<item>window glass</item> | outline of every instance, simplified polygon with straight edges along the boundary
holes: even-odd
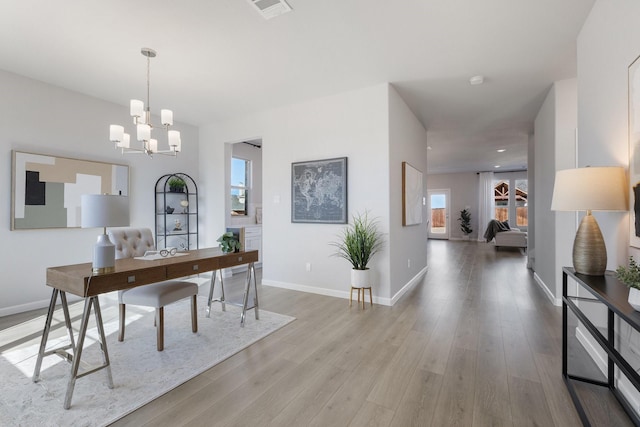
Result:
[[[501,222],[509,220],[509,182],[504,180],[494,181],[495,214],[495,218]]]
[[[528,180],[524,179],[519,179],[515,181],[516,191],[516,220],[517,226],[521,226],[524,227],[528,226]]]
[[[230,190],[231,200],[231,215],[247,215],[247,211],[249,182],[250,161],[238,158],[232,158],[231,167],[231,186]]]

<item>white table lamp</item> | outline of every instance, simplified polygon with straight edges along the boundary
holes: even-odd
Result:
[[[595,210],[602,211],[627,211],[627,198],[626,193],[627,181],[624,169],[620,167],[587,167],[582,168],[563,170],[556,172],[551,211],[586,211],[577,231],[573,246],[573,263],[575,271],[582,274],[596,276],[602,276],[606,269],[607,259],[606,246],[600,229],[591,212]]]
[[[115,247],[111,242],[106,232],[106,227],[129,226],[129,206],[128,197],[115,195],[86,194],[81,196],[81,228],[99,227],[103,227],[103,234],[98,236],[97,242],[94,248],[92,269],[94,274],[99,274],[115,271]]]

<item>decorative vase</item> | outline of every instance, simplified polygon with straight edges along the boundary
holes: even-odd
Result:
[[[640,311],[640,290],[635,288],[629,288],[629,292],[628,301],[631,306],[637,311]]]
[[[167,206],[166,209],[166,213],[168,214],[172,214],[174,212],[174,208],[170,206]]]
[[[351,272],[351,286],[355,288],[367,288],[371,287],[371,278],[370,269],[368,268],[364,270],[352,269]]]

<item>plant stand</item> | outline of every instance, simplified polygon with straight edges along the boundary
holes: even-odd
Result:
[[[360,296],[362,292],[362,305],[363,311],[365,308],[365,290],[367,290],[368,288],[370,298],[370,302],[371,306],[373,305],[372,298],[372,292],[371,287],[355,287],[351,286],[350,295],[350,300],[349,307],[353,306],[352,305],[352,299],[353,289],[357,290],[358,294],[357,300],[358,302],[358,307],[360,304]]]

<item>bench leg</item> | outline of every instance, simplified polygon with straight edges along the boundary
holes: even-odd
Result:
[[[198,328],[197,321],[197,295],[194,295],[192,298],[191,312],[192,328],[192,333],[196,333]]]
[[[156,308],[156,317],[157,339],[157,351],[163,351],[164,343],[164,307]]]

